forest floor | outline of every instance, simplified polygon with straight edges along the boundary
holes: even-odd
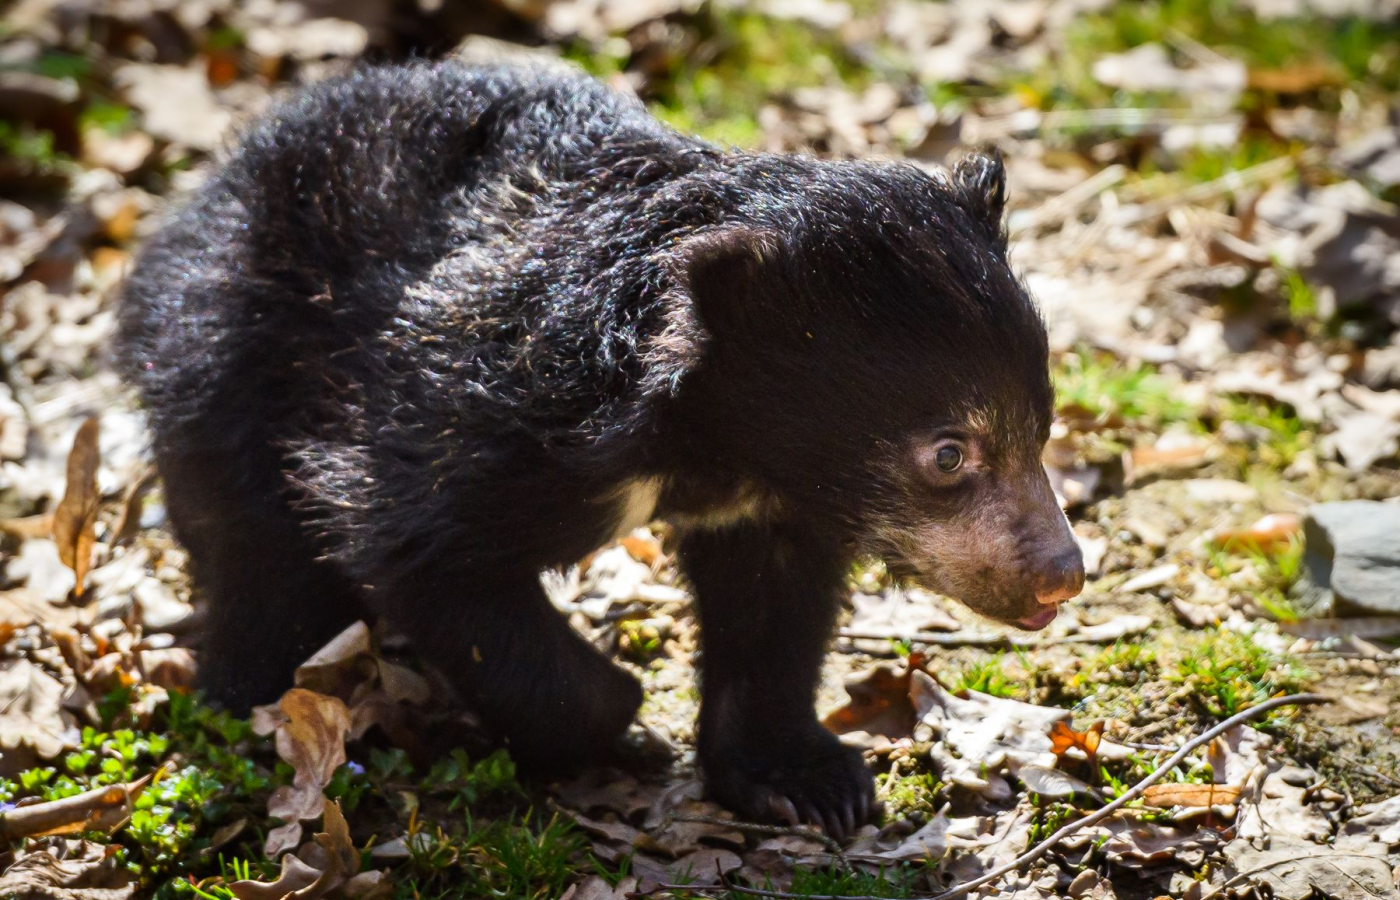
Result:
[[[1395,610],[1338,609],[1307,580],[1301,519],[1319,501],[1400,498],[1400,4],[1389,0],[997,0],[772,0],[744,5],[683,0],[506,0],[469,4],[366,0],[345,3],[20,0],[0,25],[0,532],[0,898],[522,897],[727,896],[928,897],[996,870],[1064,826],[1114,801],[1211,726],[1281,695],[1317,692],[1330,702],[1281,706],[1193,750],[1155,786],[973,893],[1031,898],[1400,897],[1400,621]],[[674,126],[750,149],[904,158],[936,167],[970,146],[996,145],[1008,158],[1013,259],[1047,314],[1060,413],[1044,460],[1087,557],[1089,586],[1043,634],[1007,633],[948,600],[895,584],[876,562],[857,568],[818,702],[831,727],[865,750],[888,814],[842,847],[810,829],[757,829],[705,800],[693,766],[696,625],[659,524],[545,578],[560,611],[647,685],[631,766],[550,784],[519,777],[398,637],[363,622],[308,662],[280,703],[245,721],[209,709],[186,689],[198,660],[199,598],[168,528],[139,410],[109,368],[113,293],[133,252],[177,199],[206,175],[227,135],[280,91],[364,60],[454,53],[476,61],[510,55],[567,60],[640,97]]]

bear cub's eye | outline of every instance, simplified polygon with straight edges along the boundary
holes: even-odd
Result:
[[[961,466],[963,459],[961,451],[953,446],[944,446],[936,452],[934,460],[937,467],[942,471],[946,473],[954,472]]]

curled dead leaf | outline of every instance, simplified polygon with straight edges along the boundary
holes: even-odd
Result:
[[[133,801],[144,789],[163,775],[162,768],[137,781],[121,785],[108,785],[56,800],[15,807],[0,815],[0,838],[7,840],[48,835],[94,832],[113,833],[130,818]]]
[[[1103,719],[1095,722],[1084,732],[1075,732],[1065,721],[1057,721],[1052,724],[1050,732],[1051,749],[1058,759],[1072,749],[1081,750],[1092,765],[1095,761],[1105,725]]]
[[[619,542],[633,559],[654,568],[663,560],[664,555],[659,541],[648,533],[639,531],[622,538]]]
[[[316,834],[294,854],[283,855],[278,877],[273,882],[236,881],[228,889],[240,900],[281,900],[294,896],[298,900],[314,900],[332,894],[359,900],[380,896],[388,886],[381,871],[359,872],[361,857],[350,836],[349,829],[338,802],[322,798],[323,831]]]
[[[52,533],[62,562],[74,572],[76,581],[73,591],[75,596],[82,596],[95,540],[95,523],[101,496],[97,481],[97,472],[100,460],[98,446],[98,419],[90,416],[79,428],[67,461],[67,483],[65,493],[54,511]]]
[[[120,864],[111,847],[94,842],[74,841],[64,850],[45,849],[24,853],[0,875],[0,898],[41,898],[45,900],[126,900],[133,896],[138,885],[137,876]]]
[[[346,761],[345,742],[351,726],[351,714],[343,701],[301,688],[293,688],[286,693],[275,707],[259,707],[254,710],[253,723],[255,730],[264,734],[275,731],[275,746],[280,757],[294,767],[293,783],[278,788],[268,800],[268,813],[288,823],[269,834],[265,847],[269,856],[294,846],[300,839],[300,821],[316,817],[326,804],[322,792],[330,781],[336,769]]]
[[[848,679],[844,685],[849,698],[847,703],[834,710],[823,719],[823,726],[837,734],[845,734],[859,730],[896,740],[910,735],[917,721],[915,709],[910,697],[910,684],[913,671],[922,669],[924,656],[913,652],[903,664],[879,664]]]

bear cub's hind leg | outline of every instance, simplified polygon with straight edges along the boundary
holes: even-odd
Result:
[[[748,819],[803,821],[824,826],[830,835],[841,839],[879,813],[872,777],[857,750],[844,745],[817,721],[813,708],[822,660],[838,606],[847,558],[838,545],[797,525],[756,523],[684,534],[680,548],[681,562],[695,590],[701,626],[701,705],[698,748],[708,790],[715,799]]]
[[[181,453],[167,451],[158,453],[168,511],[176,535],[189,552],[197,591],[205,603],[196,683],[209,702],[243,716],[255,705],[274,702],[293,685],[294,670],[324,645],[365,613],[353,584],[317,558],[317,550],[288,509],[281,495],[282,477],[275,458],[237,445],[226,451],[201,448],[193,435],[167,440],[191,448]],[[242,467],[242,480],[228,477]]]

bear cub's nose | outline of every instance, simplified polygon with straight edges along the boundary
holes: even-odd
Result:
[[[1083,590],[1085,575],[1081,552],[1077,546],[1060,554],[1047,562],[1041,572],[1035,592],[1038,602],[1047,605],[1057,605],[1078,595]]]

